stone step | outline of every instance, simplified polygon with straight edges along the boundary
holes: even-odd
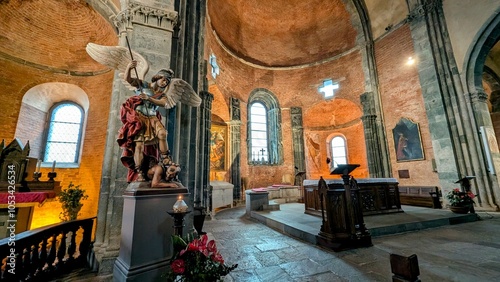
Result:
[[[280,203],[275,201],[276,200],[270,200],[268,204],[267,205],[263,205],[263,210],[267,211],[271,211],[280,210]]]
[[[377,237],[421,230],[443,226],[459,224],[471,222],[479,220],[478,214],[455,214],[446,210],[425,208],[408,206],[402,206],[405,212],[381,215],[364,216],[364,222],[372,237]],[[278,230],[284,234],[292,236],[313,244],[317,244],[317,236],[322,224],[322,220],[321,216],[315,216],[304,213],[305,208],[304,204],[294,203],[281,204],[279,212],[269,212],[268,210],[251,212],[251,217],[270,227]]]

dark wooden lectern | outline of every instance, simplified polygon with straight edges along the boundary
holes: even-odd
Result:
[[[345,186],[341,189],[328,189],[326,182],[321,177],[318,186],[321,207],[326,206],[324,211],[322,208],[322,224],[321,229],[317,237],[317,243],[321,246],[329,248],[335,251],[341,251],[355,248],[372,246],[371,236],[365,226],[363,217],[360,194],[357,185],[356,180],[349,175],[359,164],[347,164],[340,165],[331,172],[331,174],[341,174]]]
[[[470,180],[476,178],[475,176],[464,176],[464,177],[454,183],[460,183],[461,187],[461,191],[464,192],[469,192],[471,188]]]

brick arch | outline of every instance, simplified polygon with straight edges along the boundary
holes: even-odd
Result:
[[[484,67],[483,76],[483,82],[486,83],[486,84],[489,89],[486,91],[489,96],[489,101],[491,106],[490,111],[496,113],[496,112],[500,112],[500,79],[496,73],[488,67],[486,66]]]
[[[490,96],[490,100],[492,105],[492,111],[493,113],[497,113],[500,112],[500,90],[496,90],[492,92]]]
[[[39,158],[42,151],[42,147],[44,143],[44,132],[48,113],[54,104],[64,101],[71,101],[81,106],[84,111],[84,126],[90,103],[88,96],[85,91],[76,85],[65,83],[56,82],[52,83],[46,83],[34,86],[25,93],[23,97],[15,132],[15,136],[24,142],[30,141],[30,156]]]
[[[336,98],[336,99],[324,101],[312,106],[305,111],[304,116],[304,127],[313,130],[322,130],[326,129],[333,130],[352,126],[353,124],[357,124],[361,122],[361,118],[363,114],[359,105],[347,99]]]
[[[92,0],[87,0],[87,3],[95,10],[105,19],[109,22],[111,26],[115,26],[115,25],[112,20],[120,11],[120,6],[119,0],[114,0],[115,3],[112,1]]]
[[[467,85],[471,94],[483,90],[483,72],[487,56],[492,48],[500,39],[500,13],[496,13],[487,21],[472,42],[476,43],[470,47],[466,57],[464,69],[466,72]]]
[[[33,87],[27,91],[23,97],[22,102],[37,108],[43,111],[47,112],[54,103],[68,100],[78,104],[87,112],[90,104],[88,96],[83,89],[73,84],[57,82],[53,82],[51,83],[44,83]]]

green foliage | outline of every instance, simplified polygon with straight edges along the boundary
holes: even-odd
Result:
[[[88,196],[85,192],[85,190],[81,189],[81,185],[74,185],[71,181],[68,188],[62,190],[58,195],[58,199],[62,206],[63,212],[60,213],[59,218],[63,221],[75,220],[77,217],[80,210],[83,205],[82,200],[87,200]]]

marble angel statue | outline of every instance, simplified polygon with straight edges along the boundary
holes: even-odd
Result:
[[[153,180],[152,187],[175,187],[175,185],[154,181],[160,179],[171,179],[165,176],[170,166],[175,166],[178,173],[179,165],[172,162],[167,141],[167,132],[161,121],[161,116],[158,110],[162,107],[169,109],[174,107],[179,102],[197,108],[201,103],[201,99],[189,84],[184,80],[173,77],[174,73],[171,69],[161,69],[152,77],[151,82],[145,81],[144,78],[149,69],[148,61],[138,53],[121,46],[105,46],[92,43],[88,43],[86,48],[87,52],[93,59],[102,64],[118,71],[126,87],[135,91],[136,95],[131,96],[122,104],[120,113],[123,124],[119,131],[117,142],[123,150],[121,160],[128,169],[127,182]],[[158,177],[160,173],[164,177]]]

